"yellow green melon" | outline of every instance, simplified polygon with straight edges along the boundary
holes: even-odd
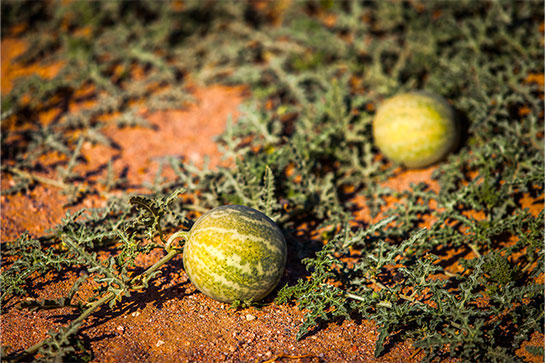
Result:
[[[229,303],[236,301],[249,302],[260,300],[269,294],[276,286],[281,278],[286,264],[287,252],[286,242],[282,233],[276,224],[264,214],[254,209],[244,206],[229,205],[218,207],[201,216],[192,227],[188,235],[184,246],[183,259],[184,268],[191,282],[202,292],[208,296],[219,301]]]
[[[423,91],[414,91],[408,93],[400,94],[385,100],[378,108],[373,121],[373,133],[375,144],[386,157],[396,163],[402,164],[409,168],[423,168],[442,160],[447,154],[455,149],[458,143],[460,135],[454,110],[445,99],[437,95]]]

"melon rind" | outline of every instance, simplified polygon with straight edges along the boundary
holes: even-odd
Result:
[[[257,301],[265,297],[275,288],[283,274],[287,257],[287,249],[286,242],[282,233],[276,224],[264,214],[252,208],[235,205],[219,206],[201,216],[195,223],[191,229],[184,247],[183,262],[186,273],[193,284],[206,295],[218,301],[229,303],[236,301],[248,302]]]
[[[376,145],[385,156],[396,163],[402,164],[409,168],[423,168],[442,160],[447,154],[455,149],[459,141],[460,134],[454,110],[450,104],[442,97],[425,91],[415,91],[394,96],[384,101],[378,108],[373,121],[373,134]]]

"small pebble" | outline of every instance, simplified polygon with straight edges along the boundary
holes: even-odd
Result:
[[[245,317],[247,321],[251,321],[256,319],[256,316],[255,316],[251,314],[247,314]]]

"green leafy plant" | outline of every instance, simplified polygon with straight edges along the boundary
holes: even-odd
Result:
[[[17,61],[24,63],[64,61],[64,67],[50,80],[36,76],[20,79],[9,94],[2,96],[2,174],[15,182],[4,194],[24,193],[39,183],[68,192],[72,204],[98,193],[109,199],[108,208],[69,213],[59,226],[43,237],[25,234],[15,241],[2,241],[2,303],[18,302],[18,296],[29,296],[36,276],[82,271],[67,296],[56,300],[29,300],[21,306],[34,309],[75,308],[79,315],[44,341],[8,358],[85,358],[85,337],[79,333],[84,320],[100,308],[122,304],[159,274],[162,266],[179,252],[176,247],[143,272],[134,268],[135,258],[163,248],[169,234],[181,227],[188,230],[195,215],[224,204],[242,204],[265,212],[284,230],[294,260],[303,259],[309,277],[291,276],[276,300],[281,304],[295,303],[306,313],[297,338],[302,339],[337,319],[371,319],[379,329],[375,355],[384,354],[395,343],[408,338],[417,351],[425,351],[425,362],[448,357],[470,361],[518,361],[517,349],[535,333],[543,333],[543,207],[544,162],[543,147],[543,86],[530,78],[543,73],[543,43],[539,28],[544,8],[536,1],[519,2],[293,2],[283,13],[280,27],[247,2],[186,2],[182,8],[151,2],[72,2],[67,5],[2,1],[2,31],[9,35],[15,25],[26,24],[20,35],[30,45]],[[128,187],[109,166],[102,171],[101,182],[77,174],[83,142],[101,143],[115,150],[116,146],[101,131],[106,125],[151,127],[135,105],[141,100],[149,110],[183,107],[191,97],[189,77],[200,85],[218,82],[247,85],[252,92],[240,118],[217,139],[224,156],[232,161],[232,167],[198,168],[177,158],[167,158],[162,165],[173,170],[175,179],[156,178],[147,195],[114,196],[111,191]],[[446,97],[466,123],[461,147],[435,169],[432,180],[399,190],[383,184],[403,171],[385,162],[373,144],[371,123],[375,108],[384,98],[414,89],[426,89]],[[36,115],[60,98],[67,100],[86,86],[97,104],[74,113],[63,113],[58,121],[45,126],[36,120]],[[354,221],[356,199],[364,200],[371,214],[368,219]],[[76,292],[91,280],[96,286],[87,302],[76,299]],[[40,158],[55,153],[61,156],[60,169],[42,165]],[[540,204],[541,212],[526,209],[522,201],[528,197]],[[134,81],[133,70],[143,70],[144,78]],[[101,116],[117,113],[119,117],[106,122]],[[528,347],[527,352],[541,354],[543,349]],[[98,257],[100,251],[107,251],[107,258]],[[179,198],[181,188],[188,192]]]

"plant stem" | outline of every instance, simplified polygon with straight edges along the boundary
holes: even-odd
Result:
[[[82,313],[74,320],[70,323],[69,327],[70,327],[69,331],[73,329],[70,335],[76,333],[80,324],[101,306],[122,295],[109,292],[98,300],[94,302]],[[128,285],[133,290],[137,290],[144,287],[143,285],[133,285],[140,280],[144,280],[151,275],[162,266],[178,254],[183,250],[177,249],[171,249],[167,254],[141,274],[131,279]],[[42,341],[25,350],[25,352],[13,361],[17,361],[34,354],[46,343],[48,339]],[[169,238],[169,241],[179,237],[188,233],[189,232],[182,231],[176,233]]]
[[[63,190],[67,190],[73,186],[68,184],[63,181],[49,178],[25,171],[15,167],[7,169],[8,171],[21,177],[28,179],[33,180],[39,183],[52,186]],[[97,190],[98,194],[105,198],[109,198],[115,196],[115,194],[103,191]]]
[[[86,310],[77,318],[70,323],[70,327],[76,327],[84,320],[89,316],[97,309],[104,304],[108,302],[114,298],[116,295],[110,292],[104,296],[100,299],[96,301]],[[13,361],[22,360],[25,357],[35,354],[47,341],[47,339],[42,341],[25,350],[24,354],[23,354]]]
[[[177,239],[187,239],[187,237],[189,233],[188,231],[178,231],[170,236],[165,245],[165,250],[170,251],[171,247],[170,246],[173,241]]]
[[[18,168],[10,168],[9,171],[19,176],[24,178],[29,179],[36,181],[40,183],[49,185],[62,189],[67,189],[71,186],[59,180],[52,179],[30,173],[22,170]]]
[[[181,251],[177,249],[173,249],[168,252],[168,254],[163,257],[153,265],[140,275],[139,275],[132,279],[129,285],[133,287],[131,288],[136,290],[142,288],[143,288],[143,286],[139,286],[133,285],[136,281],[140,280],[144,280],[149,276],[152,274],[163,265],[169,261],[174,257],[181,252]]]
[[[366,300],[360,296],[349,293],[348,294],[347,292],[345,296],[352,299],[364,302],[366,302]]]
[[[414,303],[425,304],[420,301],[415,299],[414,297],[405,295],[406,294],[398,294],[397,296],[402,299]],[[361,296],[350,293],[345,293],[345,297],[364,302],[368,301],[362,297]],[[372,282],[382,289],[385,289],[390,290],[388,287],[372,278],[372,279],[369,280]],[[391,308],[392,306],[390,302],[379,302],[379,306],[387,307]]]
[[[469,246],[472,251],[477,257],[478,258],[480,258],[482,256],[479,251],[477,245],[473,243],[470,243]]]

